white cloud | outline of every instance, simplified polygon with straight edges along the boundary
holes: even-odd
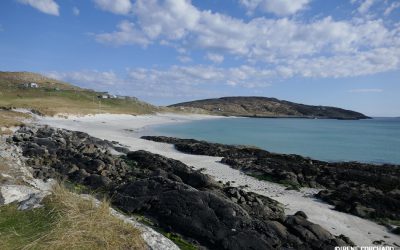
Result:
[[[384,14],[386,16],[390,15],[394,10],[400,7],[400,2],[393,2],[390,6],[385,9]]]
[[[291,15],[296,13],[304,9],[312,0],[239,0],[240,4],[247,8],[250,13],[257,9],[259,9],[264,12],[269,12],[281,16]]]
[[[95,2],[96,6],[103,10],[111,12],[115,14],[119,14],[126,15],[130,13],[132,9],[132,4],[130,0],[92,0]]]
[[[180,62],[185,63],[191,62],[192,60],[192,58],[188,56],[178,56],[177,58]]]
[[[375,4],[376,0],[362,0],[361,4],[360,5],[357,10],[358,10],[359,13],[363,14],[367,13],[372,6],[373,5]]]
[[[136,28],[134,23],[133,23],[126,20],[121,22],[118,26],[118,31],[110,33],[103,33],[95,35],[95,39],[100,42],[105,43],[116,45],[118,46],[123,45],[137,44],[139,45],[146,46],[151,43],[151,42],[142,31]]]
[[[242,66],[228,68],[202,65],[182,66],[175,65],[164,69],[154,68],[128,68],[124,74],[117,74],[112,71],[101,71],[91,70],[72,72],[51,72],[46,75],[54,78],[75,83],[88,88],[106,91],[110,89],[110,84],[115,93],[134,95],[141,98],[154,97],[170,98],[197,97],[206,97],[220,95],[224,95],[228,93],[212,93],[227,87],[231,87],[258,91],[270,86],[272,82],[279,81],[283,78],[301,77],[310,78],[346,77],[371,74],[379,72],[388,67],[396,68],[400,64],[398,55],[391,55],[391,50],[384,51],[379,50],[362,54],[354,61],[344,58],[335,58],[331,59],[319,58],[307,60],[293,60],[284,65],[280,65],[268,69],[259,67],[242,65]],[[348,92],[357,93],[383,92],[383,89],[373,88],[350,89]],[[376,68],[374,61],[382,60],[387,57],[391,57],[392,64]]]
[[[52,15],[59,16],[59,7],[57,3],[53,0],[18,0],[18,2],[28,5],[44,13]]]
[[[80,15],[80,10],[76,7],[74,6],[72,10],[72,13],[76,16]]]
[[[162,35],[169,39],[174,40],[183,38],[190,31],[197,27],[201,13],[198,9],[193,6],[189,0],[169,0],[165,1],[151,0],[137,0],[134,7],[134,13],[138,18],[143,30],[150,38],[155,39]]]
[[[210,66],[197,65],[195,66],[173,66],[165,70],[140,68],[136,69],[130,69],[128,73],[129,80],[133,82],[137,82],[143,85],[149,86],[154,85],[158,86],[165,85],[171,86],[172,85],[181,86],[188,85],[186,86],[221,85],[233,85],[230,83],[235,82],[237,86],[240,86],[245,88],[266,87],[270,85],[267,79],[271,76],[272,72],[247,66],[243,66],[225,69],[225,68],[214,67]]]
[[[368,89],[368,88],[366,89],[352,89],[347,92],[354,93],[378,93],[383,92],[383,89],[373,88]]]
[[[390,28],[380,19],[372,20],[355,18],[348,20],[335,20],[330,16],[309,21],[285,18],[278,18],[272,19],[263,17],[255,18],[248,21],[205,10],[200,10],[193,6],[189,0],[136,0],[133,9],[133,13],[137,21],[133,22],[126,21],[119,23],[117,31],[99,34],[95,36],[98,41],[117,45],[138,45],[146,46],[157,41],[161,44],[186,52],[191,49],[201,49],[205,51],[205,56],[210,59],[210,54],[224,55],[229,54],[252,63],[267,65],[285,75],[293,75],[331,77],[354,76],[392,70],[399,67],[400,35],[400,28]],[[222,61],[223,57],[212,57],[217,62]]]
[[[122,83],[122,81],[117,75],[117,74],[112,71],[108,71],[86,70],[81,71],[69,72],[60,72],[54,71],[46,73],[47,76],[52,78],[74,83],[79,83],[83,87],[88,88],[103,89],[101,88],[109,89],[110,85],[116,86]]]
[[[219,54],[211,53],[207,53],[206,58],[211,61],[218,64],[222,63],[224,60],[224,56]]]
[[[173,98],[178,98],[189,97],[194,98],[224,95],[218,92],[219,87],[228,86],[232,86],[250,89],[264,88],[270,86],[269,79],[272,74],[270,71],[247,66],[243,66],[231,68],[223,68],[208,66],[198,65],[196,66],[172,66],[166,69],[154,69],[138,68],[128,69],[123,75],[119,75],[111,71],[106,71],[88,70],[72,72],[48,72],[46,75],[53,78],[73,83],[83,87],[97,90],[108,91],[111,84],[114,93],[128,95],[133,95],[142,98],[152,97]]]
[[[332,78],[361,76],[384,72],[400,68],[400,49],[395,47],[390,48],[381,48],[370,51],[361,52],[354,55],[341,55],[330,57],[320,57],[304,59],[291,60],[282,66],[278,66],[276,70],[277,73],[284,77],[291,77],[295,76],[321,78],[334,77]]]

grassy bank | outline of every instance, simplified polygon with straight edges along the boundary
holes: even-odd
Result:
[[[0,135],[7,134],[11,134],[12,132],[10,129],[11,127],[20,126],[23,124],[24,120],[29,119],[30,115],[22,113],[9,110],[1,110],[0,108]]]
[[[24,72],[0,72],[0,107],[11,107],[32,109],[46,115],[53,115],[58,113],[73,114],[94,114],[103,113],[126,114],[145,114],[159,111],[157,107],[133,98],[123,99],[102,99],[97,97],[102,93],[80,88],[67,83],[62,82],[36,74]],[[40,88],[30,88],[23,85],[30,82],[34,82],[38,84]]]
[[[45,115],[54,115],[58,113],[73,114],[93,114],[104,113],[127,114],[144,114],[153,112],[157,110],[157,108],[149,104],[143,102],[132,100],[110,99],[98,99],[98,93],[90,91],[60,90],[42,88],[34,89],[21,89],[17,87],[10,87],[0,91],[0,106],[7,107],[15,107],[35,110]]]
[[[0,249],[108,249],[145,249],[145,244],[138,230],[111,215],[108,202],[102,202],[100,206],[96,206],[92,201],[86,200],[70,192],[66,189],[60,186],[56,186],[53,194],[44,200],[44,207],[28,211],[18,211],[16,205],[9,205],[0,207]]]

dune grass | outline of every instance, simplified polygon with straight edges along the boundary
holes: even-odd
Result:
[[[44,203],[44,207],[28,211],[18,211],[16,205],[9,205],[0,207],[0,249],[41,249],[45,250],[62,249],[145,249],[145,244],[138,230],[126,223],[110,214],[110,206],[107,201],[103,201],[100,205],[96,206],[92,201],[84,199],[59,185],[55,185],[53,194],[45,199]]]
[[[30,115],[28,114],[17,112],[9,110],[1,110],[0,108],[0,127],[4,127],[6,128],[18,126],[22,125],[24,120],[30,118]]]
[[[9,110],[4,110],[0,109],[0,136],[3,135],[7,135],[12,134],[12,130],[9,128],[14,127],[23,125],[25,120],[30,118],[30,115],[23,113],[13,111]]]

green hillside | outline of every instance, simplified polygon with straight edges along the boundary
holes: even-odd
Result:
[[[188,108],[196,108],[206,110],[212,114],[230,116],[257,117],[285,117],[308,118],[341,119],[366,119],[370,118],[363,114],[351,110],[347,110],[335,107],[322,106],[318,106],[302,104],[281,100],[275,98],[246,96],[242,97],[225,97],[213,99],[207,99],[181,103],[171,105],[170,107],[180,108],[184,110]]]
[[[46,77],[38,74],[26,72],[0,72],[0,107],[10,108],[8,107],[30,109],[46,115],[54,115],[59,113],[68,114],[95,114],[102,113],[125,114],[146,114],[158,111],[158,107],[149,104],[138,100],[134,98],[120,99],[115,98],[109,99],[98,98],[101,93],[90,90],[80,88],[67,83]],[[37,83],[39,88],[32,88],[24,85],[32,82]]]

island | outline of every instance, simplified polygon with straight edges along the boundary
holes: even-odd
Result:
[[[199,100],[174,104],[168,107],[176,107],[183,110],[191,108],[201,109],[212,114],[227,116],[253,117],[266,118],[301,118],[324,119],[340,119],[349,120],[368,119],[371,118],[361,113],[350,110],[343,109],[335,107],[306,105],[278,99],[274,98],[250,96],[246,97],[224,97],[220,98]]]

